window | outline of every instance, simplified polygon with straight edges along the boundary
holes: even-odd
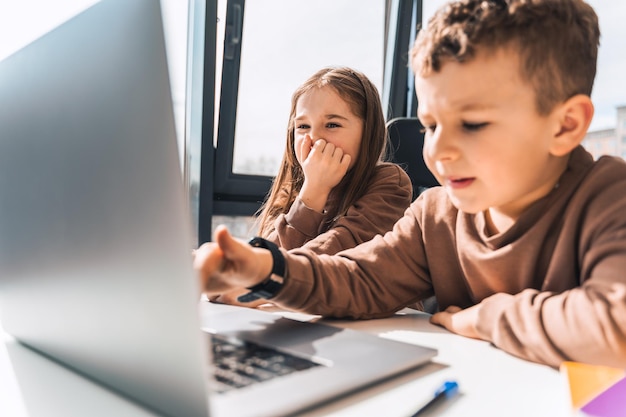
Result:
[[[216,212],[232,211],[233,204],[220,208],[221,202],[244,196],[256,210],[268,191],[272,177],[276,174],[284,149],[291,94],[299,84],[319,68],[329,65],[347,65],[362,70],[381,88],[383,75],[385,8],[384,0],[323,0],[294,2],[290,0],[268,0],[261,2],[248,2],[233,0],[227,2],[225,19],[221,17],[217,33],[225,32],[217,140],[215,191],[217,197]]]
[[[612,139],[608,142],[608,147],[598,146],[601,151],[594,152],[592,148],[587,148],[596,158],[605,153],[623,157],[623,148],[619,146],[618,142],[620,127],[626,128],[626,121],[620,122],[619,111],[626,103],[626,82],[622,76],[626,71],[626,60],[623,53],[623,41],[626,36],[626,27],[622,24],[626,18],[626,4],[601,0],[588,0],[589,4],[594,8],[599,18],[601,35],[596,78],[592,95],[595,108],[595,113],[589,131],[588,139],[595,132],[607,130]]]
[[[213,117],[217,142],[211,137],[211,151],[208,132],[197,133],[201,138],[202,146],[194,148],[191,152],[201,152],[202,167],[196,167],[202,174],[197,188],[201,190],[197,198],[199,241],[210,240],[209,224],[204,213],[215,215],[243,216],[245,221],[258,210],[270,187],[272,179],[278,169],[284,149],[291,96],[296,87],[317,70],[325,66],[344,65],[356,68],[368,75],[381,91],[391,91],[386,86],[392,78],[401,80],[398,86],[406,100],[407,57],[408,37],[415,35],[410,32],[414,1],[356,0],[317,0],[313,1],[269,0],[258,2],[239,0],[219,0],[217,5],[206,3],[206,22],[218,22],[215,32],[217,63],[212,63],[206,58],[212,45],[205,44],[203,120]],[[399,65],[385,56],[385,49],[397,52],[395,36],[389,40],[395,45],[387,48],[387,27],[402,28],[405,34],[404,63]],[[218,117],[208,111],[207,73],[214,70],[216,80],[214,109]],[[382,97],[393,111],[404,111],[391,98]],[[404,72],[404,77],[391,77],[389,70],[395,67],[397,72]],[[197,43],[201,35],[195,33],[192,43]],[[207,24],[206,35],[213,31],[213,27]],[[208,164],[207,159],[214,162],[215,170]],[[213,195],[209,202],[206,194]]]
[[[99,0],[57,0],[53,1],[37,0],[22,0],[18,1],[0,1],[0,59],[4,58],[78,14],[99,2]],[[186,167],[184,157],[186,153],[185,133],[186,119],[186,86],[187,56],[188,2],[184,0],[161,0],[164,27],[174,110],[181,166]],[[194,219],[198,217],[196,205],[191,204]],[[190,0],[189,4],[199,4],[199,0]]]
[[[380,90],[383,76],[385,5],[382,0],[319,0],[306,2],[289,0],[265,0],[261,2],[250,1],[246,3],[243,27],[234,138],[233,172],[239,174],[266,175],[276,175],[285,145],[285,134],[290,107],[291,94],[302,82],[317,70],[326,65],[346,65],[359,69],[368,75]]]
[[[41,0],[22,0],[14,1],[0,2],[0,59],[4,58],[58,26],[69,19],[97,3],[100,0],[61,0],[52,2]],[[183,154],[184,134],[183,135],[185,103],[185,79],[187,16],[188,12],[186,2],[178,0],[161,0],[171,78],[172,91],[181,159]]]

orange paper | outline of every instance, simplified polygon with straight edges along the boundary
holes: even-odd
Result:
[[[565,375],[568,381],[572,407],[578,410],[598,395],[621,379],[626,376],[626,372],[624,369],[602,366],[598,366],[575,362],[563,362],[560,368],[561,373]]]

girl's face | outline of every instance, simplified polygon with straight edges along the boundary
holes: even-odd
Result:
[[[301,145],[307,135],[311,138],[313,144],[320,138],[340,149],[351,157],[350,168],[356,163],[359,152],[363,134],[363,120],[352,112],[350,105],[328,85],[319,89],[315,88],[302,95],[296,103],[294,130],[294,146],[297,159],[301,165],[306,157],[302,155]]]

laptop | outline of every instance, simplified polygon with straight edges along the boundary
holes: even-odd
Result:
[[[163,416],[273,416],[291,414],[426,363],[436,354],[435,350],[323,324],[293,320],[269,312],[202,302],[197,278],[192,267],[192,235],[177,145],[160,7],[156,0],[103,0],[0,63],[0,318],[3,328],[23,344]],[[227,354],[242,347],[265,366],[277,355],[290,367],[278,368],[278,376],[265,373],[272,365],[248,375],[249,364]],[[245,376],[232,382],[232,373]]]

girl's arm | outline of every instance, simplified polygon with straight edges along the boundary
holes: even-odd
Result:
[[[386,163],[376,167],[376,172],[363,196],[353,204],[345,215],[334,221],[323,214],[309,208],[300,200],[296,200],[288,213],[278,217],[275,223],[275,230],[266,238],[289,250],[303,246],[317,253],[333,254],[345,249],[351,248],[391,229],[411,203],[412,187],[409,177],[398,165]]]

